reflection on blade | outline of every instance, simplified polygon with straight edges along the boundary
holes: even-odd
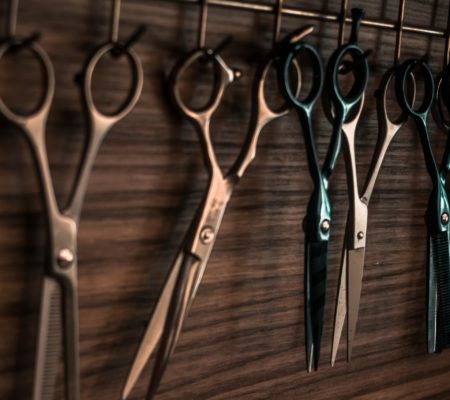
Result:
[[[150,357],[159,341],[165,325],[170,303],[174,293],[174,289],[180,270],[181,265],[185,256],[184,251],[180,251],[171,269],[168,277],[165,283],[164,288],[159,298],[139,348],[126,382],[121,398],[124,400],[128,398],[131,392]]]
[[[344,239],[343,251],[342,255],[339,282],[339,286],[335,314],[333,337],[332,350],[331,365],[334,366],[341,337],[346,316],[347,308],[347,266],[348,260],[347,245],[346,236]]]
[[[353,343],[355,334],[358,317],[361,293],[364,264],[365,248],[360,248],[355,250],[348,250],[347,262],[348,274],[347,290],[348,318],[347,356],[348,362],[351,359]]]
[[[305,254],[305,264],[306,268],[305,275],[305,318],[306,340],[307,368],[310,373],[314,361],[314,369],[317,370],[320,356],[322,331],[326,290],[327,268],[327,247],[328,241],[315,243],[306,243]]]
[[[62,346],[62,322],[61,313],[62,309],[61,298],[61,288],[58,282],[54,279],[46,276],[44,279],[41,303],[41,309],[39,329],[37,355],[33,393],[33,400],[54,400],[55,389],[58,372]]]
[[[200,260],[192,255],[187,255],[184,260],[179,273],[173,293],[168,314],[161,339],[161,343],[155,363],[154,369],[147,397],[147,399],[152,399],[157,390],[169,360],[174,351],[176,345],[185,320],[190,309],[192,294],[195,289],[197,279],[200,273]]]

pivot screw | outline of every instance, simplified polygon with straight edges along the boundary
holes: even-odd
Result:
[[[441,221],[445,226],[449,221],[449,214],[445,212],[441,215]]]
[[[323,233],[327,233],[330,229],[330,221],[326,219],[322,221],[321,225],[321,229]]]
[[[73,252],[69,249],[67,248],[63,248],[65,249],[60,250],[59,255],[58,253],[57,261],[60,267],[65,268],[67,268],[71,266],[74,260],[74,256]]]
[[[361,230],[359,233],[358,231],[357,238],[360,240],[364,239],[364,234]]]
[[[205,227],[201,232],[200,235],[200,239],[203,244],[208,244],[212,242],[214,238],[214,233],[213,229],[209,227]]]

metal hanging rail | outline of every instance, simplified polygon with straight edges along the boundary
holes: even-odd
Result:
[[[234,0],[209,0],[207,5],[255,12],[268,13],[274,13],[276,6],[265,4],[259,4],[255,2],[242,2]],[[340,23],[340,14],[316,12],[294,7],[283,7],[281,11],[283,15],[301,17],[312,20],[333,22]],[[443,29],[433,29],[410,25],[403,25],[402,31],[436,37],[445,38],[447,32]],[[362,20],[361,25],[372,28],[395,31],[397,27],[396,22],[390,22],[382,20],[372,19],[367,18]],[[199,4],[200,0],[165,0],[185,4]],[[345,22],[351,22],[351,18],[347,17]]]

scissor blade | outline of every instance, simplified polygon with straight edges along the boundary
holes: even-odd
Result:
[[[185,254],[184,250],[180,250],[175,261],[170,270],[170,272],[152,315],[143,338],[141,342],[131,368],[124,388],[122,392],[121,399],[126,400],[129,396],[143,370],[160,339],[165,325],[170,303],[174,293],[175,286]]]
[[[307,369],[310,373],[314,362],[314,369],[317,370],[319,361],[321,346],[321,340],[323,328],[323,320],[326,290],[327,268],[327,249],[328,241],[312,243],[306,242],[305,255],[305,317]]]
[[[345,236],[344,241],[342,256],[341,261],[341,266],[339,280],[339,285],[334,321],[333,337],[332,348],[331,365],[334,366],[344,325],[347,312],[347,265],[348,261],[347,242]]]
[[[448,346],[450,341],[450,265],[448,232],[441,232],[432,236],[433,259],[438,291],[438,297],[437,301],[438,305],[438,321],[437,325],[438,331],[438,350],[440,351]]]
[[[362,287],[362,282],[364,266],[365,247],[354,250],[348,250],[347,268],[348,272],[347,277],[348,280],[347,285],[347,290],[348,326],[347,349],[347,358],[349,362],[351,359],[353,343],[355,335],[358,317]]]
[[[43,283],[38,340],[37,357],[36,362],[33,393],[33,400],[54,400],[55,390],[59,367],[62,345],[62,294],[60,284],[54,279],[50,277],[45,277]]]
[[[152,399],[156,392],[170,358],[173,353],[185,320],[189,311],[191,305],[192,294],[195,289],[198,276],[201,273],[200,268],[201,263],[199,259],[191,255],[186,255],[181,266],[171,300],[168,314],[161,339],[161,343],[156,360],[147,396],[148,400]]]
[[[78,295],[78,286],[76,272],[76,268],[72,267],[70,280],[66,280],[63,287],[64,325],[64,339],[65,371],[66,393],[66,399],[71,400],[80,400],[80,378],[79,355],[79,318]]]
[[[437,284],[436,280],[434,247],[432,241],[432,237],[429,235],[428,242],[428,254],[427,277],[427,345],[428,353],[435,353],[437,350]]]

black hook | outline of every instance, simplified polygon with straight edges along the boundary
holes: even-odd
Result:
[[[131,35],[124,43],[118,42],[114,42],[114,47],[111,53],[114,58],[118,58],[125,54],[141,37],[145,32],[146,30],[146,26],[144,25],[140,25]]]
[[[349,41],[349,43],[354,44],[358,43],[358,35],[360,28],[362,19],[363,19],[365,15],[365,11],[363,9],[359,8],[354,8],[351,10],[352,16],[352,24],[351,33]]]

